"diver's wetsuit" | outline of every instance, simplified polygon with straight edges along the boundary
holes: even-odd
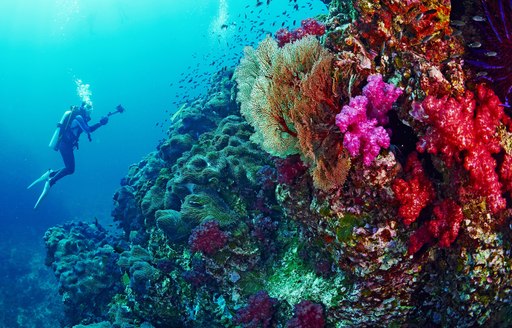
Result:
[[[75,160],[73,151],[75,147],[78,148],[78,141],[81,133],[85,131],[90,141],[90,134],[102,125],[101,123],[97,123],[91,126],[88,125],[86,120],[81,115],[77,115],[73,120],[68,128],[64,133],[58,147],[64,162],[65,167],[62,168],[50,174],[50,186],[52,186],[60,179],[67,175],[73,174],[75,170]]]

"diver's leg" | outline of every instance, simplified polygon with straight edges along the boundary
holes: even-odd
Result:
[[[47,171],[49,172],[47,175],[48,177],[46,181],[42,192],[34,207],[35,210],[43,198],[46,196],[50,189],[58,180],[67,175],[74,173],[75,167],[75,161],[73,151],[73,145],[66,143],[61,143],[59,149],[65,165],[65,167],[55,172]]]
[[[56,171],[49,169],[41,176],[30,184],[26,189],[29,189],[39,182],[46,181],[53,179],[52,185],[58,180],[64,176],[73,173],[74,171],[75,164],[73,152],[73,146],[65,141],[62,141],[60,147],[59,145],[59,150],[64,161],[65,167],[60,169]],[[56,176],[58,177],[53,180]]]
[[[73,146],[68,144],[62,144],[60,148],[60,152],[64,162],[65,167],[60,169],[54,174],[50,174],[50,186],[53,186],[56,182],[62,178],[67,175],[73,174],[75,170],[75,160],[73,150]]]

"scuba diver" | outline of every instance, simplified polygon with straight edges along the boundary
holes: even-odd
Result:
[[[115,112],[110,112],[105,116],[101,118],[99,122],[93,125],[87,124],[91,119],[90,114],[93,107],[83,101],[82,106],[72,106],[70,110],[65,112],[61,120],[57,125],[57,128],[49,145],[53,149],[60,152],[65,166],[57,171],[50,169],[26,188],[28,189],[40,182],[45,181],[43,190],[34,207],[35,210],[41,201],[47,194],[49,190],[57,181],[66,176],[74,173],[75,167],[74,148],[78,149],[78,144],[79,138],[82,132],[86,133],[90,142],[92,133],[100,127],[108,123],[108,117],[116,113],[122,113],[125,109],[120,105],[118,105]]]

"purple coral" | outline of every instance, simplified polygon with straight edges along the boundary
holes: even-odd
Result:
[[[254,220],[252,227],[253,228],[251,234],[253,236],[257,239],[262,246],[262,256],[265,257],[270,256],[275,253],[276,249],[276,239],[275,237],[277,229],[278,231],[279,222],[274,220],[269,216],[258,215]]]
[[[299,155],[292,155],[283,159],[281,158],[275,158],[275,163],[277,171],[277,179],[278,183],[290,185],[294,183],[297,178],[301,176],[307,171],[308,167],[304,164]]]
[[[353,158],[363,152],[363,162],[365,166],[369,166],[380,152],[380,148],[388,148],[390,144],[390,137],[384,128],[377,124],[386,124],[388,120],[387,113],[392,107],[392,105],[401,94],[401,90],[389,84],[384,83],[380,74],[368,76],[368,83],[363,90],[363,95],[351,98],[349,104],[344,106],[341,111],[336,117],[336,124],[344,134],[343,144]]]
[[[260,291],[249,297],[247,306],[241,308],[237,311],[235,319],[238,324],[242,324],[243,327],[248,328],[252,328],[261,327],[266,328],[271,327],[273,316],[276,310],[277,303],[277,299],[270,297],[266,291]]]
[[[485,18],[478,18],[473,20],[480,25],[482,37],[483,35],[482,45],[478,42],[473,42],[469,45],[470,49],[470,58],[465,61],[474,67],[477,72],[477,78],[483,80],[488,81],[506,107],[512,107],[512,69],[509,63],[512,59],[512,26],[509,21],[512,16],[512,2],[500,0],[494,1],[486,1],[482,0],[481,3],[485,14]]]
[[[323,308],[321,304],[317,304],[307,300],[305,300],[295,305],[294,310],[294,317],[289,320],[286,324],[286,328],[321,328],[325,327],[325,321]]]
[[[227,233],[220,230],[218,222],[214,221],[206,221],[201,224],[192,230],[189,240],[189,244],[192,252],[200,251],[206,255],[210,255],[214,253],[221,248],[227,243],[228,237]]]

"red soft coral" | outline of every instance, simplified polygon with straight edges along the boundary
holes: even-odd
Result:
[[[286,328],[321,328],[325,327],[325,323],[324,312],[322,305],[314,303],[308,300],[304,300],[294,306],[294,317],[286,323]]]
[[[476,87],[476,94],[470,91],[461,96],[437,98],[433,96],[426,97],[421,106],[424,113],[423,119],[429,126],[426,133],[417,144],[417,151],[439,155],[443,159],[447,166],[451,167],[455,164],[462,164],[469,174],[469,186],[465,187],[463,192],[471,192],[476,196],[485,196],[491,213],[495,213],[505,208],[505,200],[501,194],[501,187],[496,170],[496,162],[492,155],[501,151],[500,141],[496,132],[504,115],[499,99],[490,88],[482,84]]]
[[[276,311],[277,299],[270,297],[266,291],[260,291],[249,297],[248,304],[244,307],[239,309],[236,313],[235,318],[235,322],[242,325],[242,327],[249,328],[268,328],[272,327],[273,316]]]
[[[442,247],[449,247],[455,240],[458,235],[462,221],[464,218],[461,207],[452,199],[446,199],[434,206],[433,213],[434,218],[423,225],[412,234],[409,241],[408,254],[414,254],[422,248],[426,244],[430,242],[436,237],[438,240],[438,245]]]
[[[502,186],[498,179],[497,173],[495,172],[496,162],[486,146],[482,144],[480,144],[469,151],[464,160],[464,167],[470,172],[470,179],[472,183],[469,191],[486,196],[488,205],[492,213],[496,213],[506,207],[506,201],[502,195]]]
[[[189,238],[189,244],[192,252],[200,251],[207,255],[215,254],[214,253],[226,245],[228,239],[228,235],[224,231],[220,230],[218,222],[214,221],[207,221],[200,224],[200,225],[193,229],[191,234]]]
[[[423,225],[418,229],[410,236],[408,248],[408,255],[412,255],[419,251],[425,244],[430,242],[433,238],[433,237],[428,228],[428,225]]]
[[[275,37],[278,43],[279,47],[283,47],[285,44],[299,40],[308,35],[313,35],[320,36],[325,33],[325,25],[321,24],[316,20],[312,18],[309,18],[301,21],[301,27],[291,31],[285,28],[281,28],[276,32]]]
[[[449,247],[455,240],[458,234],[460,227],[460,225],[464,217],[460,206],[456,202],[451,199],[445,199],[433,209],[433,213],[435,218],[427,223],[428,229],[432,236],[439,239],[438,246],[445,247]]]
[[[397,199],[400,203],[399,214],[405,224],[408,226],[417,219],[422,209],[435,198],[435,192],[431,182],[425,174],[416,152],[412,152],[408,157],[405,170],[409,176],[409,180],[400,179],[396,179],[392,185],[392,189]]]
[[[511,192],[512,194],[512,156],[508,154],[505,154],[503,162],[501,165],[500,173],[500,177],[503,182],[506,191]]]

